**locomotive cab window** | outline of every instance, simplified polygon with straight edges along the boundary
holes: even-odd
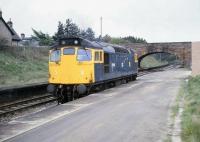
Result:
[[[77,60],[80,61],[90,61],[92,58],[91,54],[91,50],[87,49],[78,49],[77,54]]]
[[[50,59],[51,62],[56,62],[60,61],[61,51],[59,50],[54,50],[51,52]]]
[[[73,48],[64,48],[63,51],[63,55],[74,55],[75,53],[75,49]]]

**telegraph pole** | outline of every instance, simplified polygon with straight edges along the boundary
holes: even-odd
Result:
[[[104,18],[100,17],[100,36],[102,39],[102,25],[103,19]]]

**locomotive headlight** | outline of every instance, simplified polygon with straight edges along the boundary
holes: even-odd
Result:
[[[74,40],[74,44],[77,45],[78,44],[78,40]]]
[[[63,39],[61,43],[62,45],[66,44],[66,43]]]

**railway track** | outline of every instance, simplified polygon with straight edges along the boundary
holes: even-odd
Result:
[[[39,96],[35,97],[22,100],[11,103],[10,103],[3,105],[0,106],[0,117],[4,117],[8,115],[11,115],[17,112],[29,109],[30,108],[31,108],[45,104],[55,101],[56,101],[56,97],[55,99],[52,95],[41,95],[43,96]]]
[[[148,74],[154,72],[168,70],[176,68],[180,68],[182,66],[178,65],[172,65],[174,64],[170,65],[166,65],[157,67],[155,67],[148,69],[140,70],[138,74],[138,77]]]
[[[7,117],[5,116],[13,115],[18,112],[27,110],[28,109],[42,105],[52,102],[56,101],[57,99],[51,95],[40,95],[42,96],[38,96],[30,98],[17,101],[15,101],[11,103],[7,103],[3,105],[0,105],[0,118]],[[169,65],[167,66],[163,66],[158,68],[158,67],[153,68],[140,71],[139,70],[138,77],[139,77],[153,72],[167,70],[172,69],[178,67],[174,65]]]

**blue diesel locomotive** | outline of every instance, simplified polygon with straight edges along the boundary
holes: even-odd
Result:
[[[109,86],[114,86],[121,83],[125,83],[136,79],[138,71],[137,56],[132,49],[124,48],[126,47],[100,42],[95,42],[89,41],[85,39],[72,37],[74,38],[63,38],[59,40],[58,45],[52,48],[49,53],[49,82],[48,91],[59,97],[62,102],[73,100],[75,98],[87,93],[92,89],[103,89]]]

